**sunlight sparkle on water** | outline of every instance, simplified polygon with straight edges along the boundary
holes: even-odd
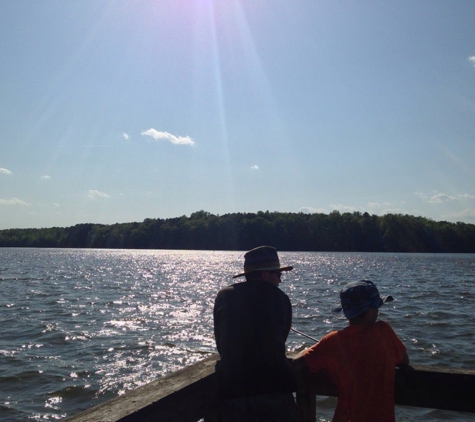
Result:
[[[19,271],[30,271],[28,279],[4,281],[5,303],[16,305],[2,308],[9,319],[0,342],[0,354],[5,362],[4,370],[9,378],[4,392],[10,408],[33,420],[51,420],[66,417],[64,409],[77,409],[94,400],[98,403],[175,371],[215,353],[212,310],[217,290],[235,282],[231,277],[243,270],[243,251],[192,251],[58,250],[4,250],[4,260],[10,268],[16,256],[21,256]],[[283,277],[281,289],[289,295],[294,310],[293,327],[317,339],[332,330],[343,328],[347,321],[333,319],[329,310],[344,283],[373,276],[382,294],[394,294],[396,302],[385,306],[383,316],[401,337],[408,348],[413,364],[473,368],[475,364],[473,317],[473,256],[460,256],[456,263],[451,255],[419,256],[375,254],[306,253],[281,252],[279,256],[284,264],[294,265],[294,270]],[[287,343],[288,351],[311,345],[311,341],[291,331]],[[52,385],[51,396],[45,397],[42,388],[47,383]],[[24,387],[23,376],[31,377],[37,384]],[[330,411],[320,415],[323,421],[331,419],[330,403],[324,402]],[[61,396],[62,402],[51,401],[45,413],[45,400]],[[402,420],[427,420],[416,417]],[[53,272],[61,266],[61,274]]]

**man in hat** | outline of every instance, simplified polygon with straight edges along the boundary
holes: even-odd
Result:
[[[214,331],[217,348],[221,358],[217,366],[217,371],[220,381],[220,393],[222,401],[221,416],[224,421],[272,421],[293,422],[297,420],[296,407],[292,393],[296,388],[295,374],[291,364],[286,355],[285,343],[291,327],[292,317],[292,310],[289,298],[279,287],[282,272],[293,270],[292,266],[281,265],[275,247],[261,246],[244,254],[244,271],[232,278],[245,277],[246,281],[228,286],[219,291],[215,300],[214,311]]]
[[[394,398],[395,366],[410,364],[405,346],[386,322],[377,320],[379,308],[385,303],[393,300],[393,296],[381,297],[374,283],[367,279],[347,284],[340,292],[340,301],[331,306],[333,314],[338,317],[345,316],[350,324],[342,330],[329,333],[313,346],[299,353],[292,362],[297,371],[307,368],[313,373],[323,369],[330,375],[338,390],[338,400],[333,419],[334,422],[395,422]]]

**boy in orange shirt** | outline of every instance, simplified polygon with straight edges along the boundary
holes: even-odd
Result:
[[[395,366],[410,364],[405,346],[386,322],[377,320],[379,307],[388,301],[393,301],[392,296],[381,298],[377,288],[372,281],[362,280],[345,285],[340,294],[340,302],[332,305],[332,313],[337,316],[344,315],[349,321],[349,326],[342,330],[329,333],[313,346],[299,353],[292,362],[297,371],[307,367],[312,373],[324,369],[330,374],[338,390],[339,394],[333,422],[395,422],[394,398]]]

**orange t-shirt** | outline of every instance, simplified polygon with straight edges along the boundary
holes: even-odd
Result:
[[[338,401],[333,420],[335,422],[395,422],[394,402],[395,365],[400,364],[403,358],[405,347],[390,326],[382,320],[370,325],[359,325],[349,326],[342,330],[329,333],[316,344],[305,352],[304,359],[312,372],[316,372],[320,369],[326,369],[330,374],[338,389],[339,394]]]

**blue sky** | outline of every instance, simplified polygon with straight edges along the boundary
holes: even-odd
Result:
[[[135,1],[85,0],[17,0],[0,2],[0,229],[13,228],[65,227],[81,223],[104,223],[140,222],[147,218],[171,218],[203,210],[216,214],[265,211],[298,212],[358,211],[373,214],[401,213],[441,220],[475,223],[475,1],[469,0],[334,1],[326,0],[139,0]]]

